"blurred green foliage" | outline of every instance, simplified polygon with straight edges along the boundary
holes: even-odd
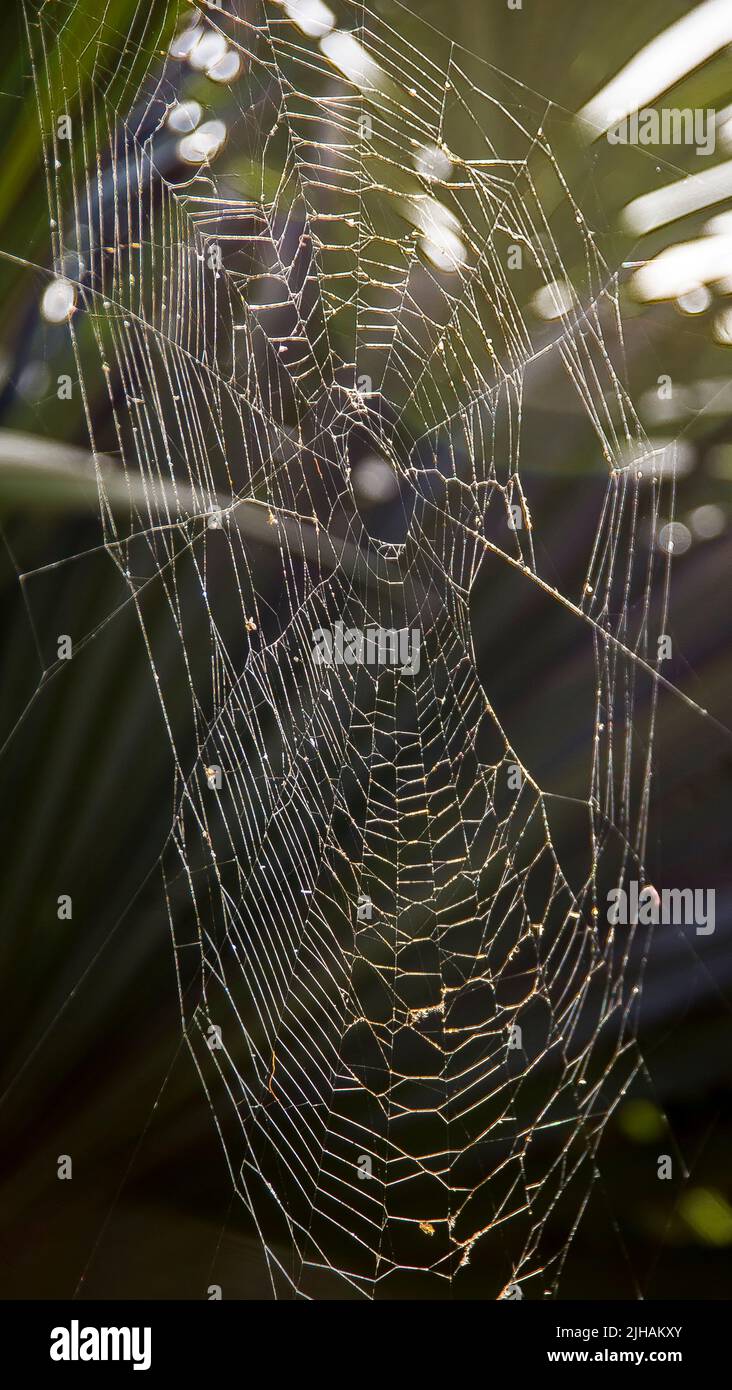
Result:
[[[240,1297],[266,1292],[261,1256],[238,1210],[232,1213],[228,1177],[189,1059],[183,1050],[158,862],[170,825],[172,802],[168,745],[134,611],[102,545],[93,492],[77,496],[47,470],[25,480],[0,464],[0,519],[3,527],[4,677],[0,700],[5,783],[1,922],[3,1175],[0,1189],[4,1295],[69,1295],[83,1274],[82,1293],[201,1296],[216,1262]],[[701,1025],[692,1017],[649,1038],[649,1056],[672,1131],[694,1161],[694,1188],[670,1193],[655,1225],[641,1209],[644,1143],[658,1138],[660,1110],[646,1100],[629,1101],[603,1145],[601,1193],[588,1209],[566,1277],[565,1296],[584,1296],[589,1272],[598,1294],[633,1296],[636,1276],[651,1294],[730,1296],[732,1277],[716,1255],[730,1239],[728,1152],[732,1133],[724,1032],[712,1005]],[[671,176],[664,160],[628,159],[619,178],[604,145],[588,152],[578,141],[572,115],[641,45],[688,8],[686,0],[607,4],[557,0],[516,11],[480,0],[422,4],[418,26],[401,6],[377,0],[376,8],[409,36],[424,20],[487,61],[485,84],[535,114],[554,102],[545,126],[611,265],[624,256],[616,218],[625,201]],[[67,334],[40,324],[37,309],[50,253],[47,195],[24,17],[6,18],[0,94],[3,146],[0,210],[3,393],[0,426],[88,448],[81,402],[60,403],[52,383],[70,362]],[[67,94],[71,115],[87,109],[94,63],[119,110],[180,19],[175,6],[131,0],[53,0],[59,47],[76,68],[77,86]],[[624,299],[632,393],[650,389],[663,370],[680,382],[729,374],[727,353],[713,344],[703,317],[690,323],[668,307],[641,311]],[[539,392],[526,419],[528,473],[582,480],[595,468],[589,437],[565,388],[552,379]],[[729,546],[683,587],[676,621],[691,643],[701,603],[715,632],[693,675],[711,708],[722,704],[729,676],[720,575],[729,574]],[[697,743],[684,754],[673,712],[659,730],[662,751],[680,750],[668,783],[670,813],[656,822],[671,856],[686,851],[674,805],[696,808],[729,782],[729,768]],[[732,442],[730,421],[705,412],[683,426],[699,447],[700,467],[682,486],[682,508],[713,500],[728,508],[730,480],[704,464],[711,448]],[[679,104],[720,104],[731,97],[727,56],[698,71],[678,91]],[[233,144],[223,172],[245,196],[261,174]],[[196,76],[189,90],[215,110],[247,101],[246,88],[231,96]],[[676,1200],[691,1249],[657,1252]],[[79,1155],[71,1196],[59,1195],[54,1162],[61,1151]],[[72,633],[80,656],[49,678],[58,632]],[[34,363],[47,368],[40,395],[16,390],[23,371]],[[63,891],[74,896],[73,922],[57,921],[56,898]],[[628,1257],[605,1255],[620,1224]],[[723,852],[699,810],[712,853]],[[279,169],[265,169],[265,189],[276,187]],[[715,778],[700,783],[698,770],[712,762]],[[700,1146],[712,1113],[715,1137]],[[553,534],[560,534],[563,501],[559,500]]]

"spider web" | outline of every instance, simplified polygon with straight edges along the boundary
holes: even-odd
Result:
[[[544,131],[551,105],[400,8],[397,28],[363,5],[339,3],[337,19],[303,33],[308,6],[235,2],[224,6],[141,5],[113,70],[106,59],[112,18],[98,17],[82,53],[64,40],[74,7],[42,5],[27,15],[49,190],[53,268],[75,294],[69,329],[88,416],[105,545],[136,606],[171,739],[174,773],[172,833],[164,870],[184,1029],[224,1145],[233,1183],[259,1232],[275,1294],[551,1294],[598,1173],[597,1152],[608,1117],[643,1064],[634,1038],[648,928],[610,929],[606,892],[630,875],[643,882],[658,685],[657,642],[667,611],[669,572],[639,546],[641,506],[673,515],[673,475],[652,453],[624,387],[618,277],[603,256]],[[566,798],[544,787],[510,742],[475,654],[473,596],[490,561],[499,605],[504,574],[563,610],[591,644],[595,676],[585,723],[586,773],[582,795]],[[558,357],[594,432],[607,483],[578,591],[557,588],[522,474],[525,391],[546,356]],[[228,86],[228,143],[238,175],[219,179],[213,142],[183,173],[166,173],[171,111],[180,110],[182,54],[205,34],[222,36],[239,65]],[[419,632],[420,670],[315,662],[313,633],[335,627]],[[366,457],[394,490],[389,534],[378,536],[357,483]],[[582,843],[568,859],[557,842],[555,807],[571,799]],[[166,597],[169,628],[151,630],[146,609],[153,591]],[[104,401],[114,440],[99,442],[97,421]],[[59,118],[74,107],[72,140],[59,139]],[[538,295],[551,324],[538,324],[529,302]]]

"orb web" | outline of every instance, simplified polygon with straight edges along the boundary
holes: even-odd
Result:
[[[222,1141],[235,1190],[257,1229],[276,1296],[552,1293],[599,1170],[597,1155],[607,1118],[642,1065],[635,1038],[645,928],[611,929],[605,907],[610,886],[643,875],[657,691],[656,640],[666,613],[668,577],[638,542],[641,492],[655,519],[674,482],[648,445],[624,385],[618,269],[606,262],[547,133],[553,105],[398,7],[394,25],[363,4],[233,4],[140,6],[120,59],[109,65],[107,13],[92,20],[80,55],[72,5],[26,10],[49,190],[52,272],[75,290],[57,289],[84,391],[105,544],[137,610],[169,734],[173,769],[173,823],[163,867],[185,1034]],[[579,793],[565,796],[542,784],[499,715],[475,648],[490,567],[490,603],[501,606],[507,581],[561,609],[592,651]],[[564,589],[542,544],[541,496],[534,502],[524,460],[524,401],[544,363],[558,360],[597,442],[589,467],[607,477],[579,585]],[[419,666],[315,661],[314,632],[419,633]],[[220,84],[226,113],[202,120],[183,90],[187,61]],[[568,856],[556,827],[559,803],[572,804],[574,844]],[[537,637],[517,624],[515,662]],[[72,139],[59,139],[59,120],[74,107]],[[100,401],[114,437],[99,440]]]

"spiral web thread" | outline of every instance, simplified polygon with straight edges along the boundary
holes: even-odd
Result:
[[[393,1295],[410,1291],[551,1294],[598,1172],[597,1151],[607,1119],[642,1064],[633,1036],[644,948],[608,929],[603,895],[628,872],[642,879],[658,675],[651,592],[659,584],[661,632],[669,585],[639,546],[639,456],[653,475],[652,522],[666,488],[612,360],[623,357],[616,274],[604,262],[542,129],[550,105],[400,9],[396,28],[362,5],[338,3],[338,32],[351,31],[372,66],[349,79],[279,5],[235,1],[224,8],[141,4],[118,62],[109,66],[107,10],[88,34],[82,55],[64,41],[75,7],[45,4],[27,13],[49,191],[53,264],[75,281],[79,299],[69,325],[95,452],[104,543],[138,609],[168,726],[175,763],[175,819],[164,867],[185,1031],[225,1147],[234,1185],[258,1229],[275,1295]],[[551,801],[511,746],[475,667],[469,599],[487,555],[562,606],[594,646],[596,678],[584,825],[586,872],[571,882],[552,839]],[[595,432],[608,483],[581,593],[561,593],[543,573],[521,475],[522,408],[527,370],[547,353],[557,353]],[[228,150],[238,156],[246,197],[206,164],[170,179],[158,169],[166,119],[180,92],[180,65],[167,55],[171,36],[197,17],[241,55],[241,72],[229,87]],[[315,664],[312,632],[335,625],[421,631],[421,669]],[[354,439],[392,466],[408,516],[400,542],[369,538],[353,490]],[[526,283],[557,297],[573,264],[575,291],[538,343]],[[103,458],[92,425],[105,398],[116,441]],[[149,594],[162,595],[169,617],[165,636],[148,622]],[[74,107],[74,139],[57,139],[58,115]],[[522,247],[526,275],[507,271],[507,247]],[[449,142],[458,117],[464,150]]]

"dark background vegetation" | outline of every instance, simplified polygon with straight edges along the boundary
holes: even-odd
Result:
[[[264,1262],[244,1212],[233,1201],[223,1155],[182,1037],[159,860],[171,826],[170,748],[134,611],[102,546],[94,501],[8,462],[0,466],[3,679],[0,694],[3,789],[0,942],[0,1291],[3,1297],[203,1297],[212,1282],[234,1299],[269,1295]],[[716,887],[718,928],[713,939],[660,938],[649,963],[640,1032],[648,1072],[641,1101],[629,1097],[611,1119],[599,1154],[599,1176],[560,1283],[560,1297],[726,1298],[732,1295],[732,1120],[730,1082],[730,989],[732,985],[732,889],[729,852],[732,742],[665,696],[661,700],[649,859],[655,881]],[[581,149],[569,118],[636,50],[689,7],[678,0],[547,0],[513,13],[499,0],[420,5],[421,15],[470,49],[555,103],[550,136],[568,149],[586,216],[602,237],[612,264],[634,253],[618,239],[618,213],[629,198],[670,178],[668,166],[645,157],[615,165],[606,148]],[[31,264],[0,261],[1,432],[22,431],[85,448],[88,442],[79,406],[59,404],[51,384],[68,360],[64,331],[42,326],[37,312],[48,254],[47,204],[21,11],[5,17],[0,102],[4,154],[0,182],[0,247]],[[570,783],[578,733],[585,734],[578,647],[559,616],[515,591],[504,574],[487,565],[473,601],[482,678],[540,781]],[[540,544],[561,561],[560,588],[576,590],[603,495],[602,465],[577,401],[555,369],[530,383],[522,467],[541,502]],[[676,646],[672,678],[722,722],[729,723],[732,543],[727,529],[714,540],[697,543],[674,564],[670,629]],[[628,383],[636,400],[666,371],[680,384],[730,376],[730,352],[712,343],[709,315],[685,319],[671,306],[643,309],[627,304]],[[732,422],[723,410],[688,414],[682,429],[693,445],[694,467],[679,485],[678,516],[708,502],[730,510]],[[732,99],[729,54],[707,65],[678,91],[675,104],[723,105]],[[76,657],[38,689],[64,631],[78,643]],[[109,32],[126,33],[136,0],[114,0]],[[657,1154],[668,1149],[677,1159],[672,1183],[651,1182]],[[262,584],[276,594],[277,568],[261,547]],[[74,1181],[57,1181],[57,1157],[73,1155]],[[203,100],[215,108],[228,96],[199,80]],[[73,896],[73,919],[57,920],[58,894]],[[377,5],[399,24],[397,6]]]

